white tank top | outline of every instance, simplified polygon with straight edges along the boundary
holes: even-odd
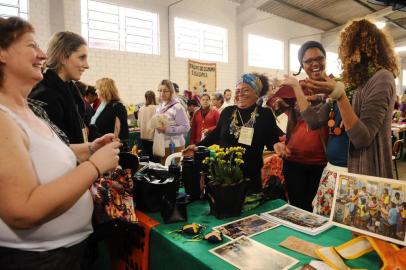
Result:
[[[28,230],[17,230],[9,228],[0,218],[0,246],[31,251],[43,251],[72,246],[86,239],[92,231],[91,218],[93,210],[93,203],[90,192],[86,191],[74,205],[64,213],[57,217],[43,224]],[[40,184],[45,184],[67,173],[76,167],[76,159],[75,155],[70,148],[63,143],[56,134],[52,131],[52,138],[44,138],[31,128],[28,124],[12,111],[6,107],[0,104],[0,110],[9,114],[28,136],[30,143],[29,154],[38,180]],[[8,153],[0,152],[3,156]]]

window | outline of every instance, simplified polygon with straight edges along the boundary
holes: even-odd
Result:
[[[326,69],[327,75],[332,74],[336,77],[342,76],[341,75],[342,72],[340,62],[338,58],[338,54],[336,53],[326,51]]]
[[[90,47],[115,50],[137,52],[147,54],[159,54],[159,33],[158,14],[119,6],[90,0],[81,0],[82,20],[82,34],[88,41]]]
[[[210,61],[227,62],[228,60],[228,37],[227,30],[224,28],[200,23],[175,17],[174,23],[175,25],[175,57],[191,58]]]
[[[255,35],[249,34],[248,37],[248,65],[251,66],[267,68],[276,69],[284,69],[284,41],[275,40]]]
[[[0,16],[2,17],[19,16],[24,19],[28,21],[28,0],[0,0]]]
[[[298,59],[298,52],[301,46],[302,45],[295,44],[291,43],[293,44],[290,44],[290,53],[289,58],[290,68],[290,72],[296,73],[299,71],[300,67],[300,63]]]

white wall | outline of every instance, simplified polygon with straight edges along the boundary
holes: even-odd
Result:
[[[160,25],[160,55],[152,55],[97,49],[89,49],[89,59],[90,69],[84,73],[82,80],[87,83],[94,84],[96,80],[102,77],[111,77],[116,81],[123,99],[127,103],[137,103],[143,101],[145,90],[156,90],[160,80],[168,78],[179,84],[181,91],[188,88],[187,59],[179,58],[174,56],[174,35],[173,22],[174,17],[179,17],[225,28],[228,30],[228,63],[217,63],[217,88],[220,92],[226,88],[233,89],[239,75],[244,72],[253,71],[263,72],[272,77],[276,76],[280,77],[288,71],[288,40],[298,44],[296,37],[307,35],[303,40],[313,39],[320,40],[320,35],[310,36],[321,31],[276,16],[258,11],[253,8],[249,9],[243,8],[228,0],[185,0],[181,1],[167,0],[99,0],[101,1],[124,6],[158,13]],[[65,30],[81,33],[80,8],[80,0],[31,0],[29,17],[35,28],[41,45],[46,50],[46,43],[53,32]],[[279,39],[285,41],[285,69],[281,71],[249,67],[247,63],[247,33],[255,34],[275,39]],[[173,3],[169,10],[169,28],[168,25],[168,6]],[[169,48],[171,53],[169,58]]]
[[[280,79],[283,78],[283,75],[288,73],[289,67],[289,43],[301,44],[302,43],[309,40],[313,40],[320,41],[321,37],[319,29],[312,28],[286,19],[270,14],[256,10],[253,17],[252,15],[246,22],[242,22],[242,39],[244,53],[243,58],[243,70],[246,72],[256,71],[257,72],[264,73],[270,77],[276,77]],[[284,69],[280,70],[248,66],[248,34],[253,34],[273,39],[279,40],[284,42],[285,51],[284,56]],[[297,70],[293,70],[293,72],[297,72]],[[250,11],[243,11],[245,13]]]

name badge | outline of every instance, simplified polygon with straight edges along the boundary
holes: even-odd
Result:
[[[250,127],[242,127],[240,131],[240,133],[238,143],[244,144],[249,146],[251,145],[254,133],[254,129]]]

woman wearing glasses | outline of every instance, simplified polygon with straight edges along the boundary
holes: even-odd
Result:
[[[162,80],[160,84],[158,89],[159,95],[159,104],[156,110],[156,115],[164,114],[168,120],[166,126],[162,125],[162,126],[156,128],[155,132],[164,133],[165,149],[165,155],[162,159],[162,163],[164,162],[167,156],[171,154],[171,152],[179,152],[183,150],[185,145],[185,140],[184,135],[189,131],[190,127],[190,123],[185,110],[183,106],[176,97],[174,87],[170,80]],[[170,150],[170,146],[175,148]]]
[[[328,94],[331,99],[337,102],[346,132],[350,141],[348,156],[348,172],[383,177],[392,178],[391,121],[396,95],[395,77],[399,74],[399,69],[393,46],[388,37],[372,23],[363,19],[358,21],[353,21],[342,31],[340,36],[339,57],[342,63],[343,71],[343,80],[346,85],[346,91],[343,84],[327,77],[325,81],[307,80],[306,86],[311,87],[320,92]],[[353,96],[351,106],[350,99],[351,95]]]
[[[44,64],[45,71],[43,80],[35,86],[28,98],[30,98],[44,102],[44,108],[52,122],[67,135],[70,143],[82,143],[88,140],[84,122],[85,104],[76,86],[72,81],[79,81],[83,72],[90,67],[87,62],[88,50],[85,40],[80,36],[71,32],[60,32],[53,35],[49,43],[47,51],[47,58]]]
[[[237,84],[235,94],[235,105],[226,107],[222,112],[219,120],[215,129],[204,138],[198,145],[209,146],[215,144],[225,147],[241,146],[247,149],[242,159],[246,162],[241,166],[245,177],[250,178],[251,180],[248,193],[257,193],[261,191],[261,170],[263,163],[262,155],[265,145],[268,149],[272,149],[274,144],[278,142],[283,133],[277,126],[272,111],[257,105],[256,103],[259,97],[263,95],[267,92],[269,87],[268,78],[262,75],[250,73],[242,75]],[[197,146],[191,145],[185,155],[190,154]],[[241,133],[242,129],[249,132]],[[241,134],[249,134],[247,137]]]
[[[286,142],[275,144],[275,151],[284,158],[283,169],[283,173],[285,177],[290,203],[295,206],[299,207],[308,211],[312,211],[312,201],[318,188],[321,175],[326,164],[325,144],[327,140],[328,131],[327,126],[322,123],[309,124],[305,122],[304,108],[310,108],[307,110],[313,110],[313,106],[322,106],[328,108],[323,103],[323,98],[313,100],[312,92],[307,88],[302,90],[306,93],[301,92],[301,96],[297,99],[289,81],[293,80],[298,83],[295,78],[287,78],[283,83],[283,85],[271,99],[269,103],[274,107],[277,103],[277,99],[283,99],[289,106]],[[325,76],[325,51],[323,47],[319,42],[313,41],[308,41],[302,45],[298,53],[298,57],[300,64],[300,69],[304,69],[309,78],[316,80],[323,80]],[[308,100],[305,94],[312,100]],[[309,102],[312,102],[312,106],[309,106]],[[311,120],[316,122],[316,118]]]

